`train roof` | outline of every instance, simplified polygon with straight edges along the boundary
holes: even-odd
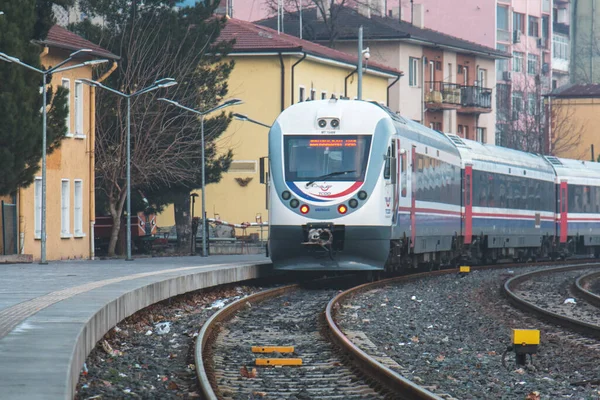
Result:
[[[396,127],[397,133],[418,142],[432,147],[441,150],[460,156],[459,152],[456,149],[446,135],[438,131],[429,128],[421,124],[410,119],[397,114],[387,107],[377,103],[373,102],[372,103],[378,106],[387,113],[389,117],[393,120]]]
[[[549,163],[540,155],[516,150],[490,144],[485,144],[475,141],[462,138],[454,134],[445,134],[454,144],[460,152],[462,160],[464,164],[480,161],[511,166],[553,174],[553,170]]]
[[[558,178],[567,178],[571,177],[578,178],[592,178],[596,180],[600,180],[600,163],[595,162],[560,158],[553,156],[545,156],[545,159],[551,164],[555,171]]]

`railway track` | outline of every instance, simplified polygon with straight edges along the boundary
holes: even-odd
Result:
[[[517,307],[572,330],[596,337],[600,337],[600,310],[598,306],[600,297],[587,289],[589,283],[600,277],[600,271],[595,271],[581,275],[581,270],[589,270],[600,267],[600,263],[594,264],[580,264],[535,271],[516,276],[506,281],[503,288],[510,302]]]
[[[265,291],[238,301],[217,313],[204,325],[197,339],[196,354],[197,374],[205,399],[289,398],[306,399],[312,398],[333,399],[442,399],[436,395],[406,379],[392,369],[397,365],[392,360],[381,355],[374,357],[360,349],[337,326],[334,319],[335,311],[339,301],[359,290],[364,290],[377,283],[367,284],[339,294],[333,289],[309,289],[296,285]],[[254,367],[254,358],[264,358],[270,355],[254,355],[250,352],[251,346],[262,346],[266,345],[293,345],[295,352],[290,357],[302,358],[302,366],[286,366],[279,368]]]

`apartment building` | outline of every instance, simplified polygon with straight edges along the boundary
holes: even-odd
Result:
[[[595,84],[600,82],[600,3],[596,0],[571,0],[572,44],[570,66],[572,73],[572,77],[570,81],[575,84]]]
[[[406,76],[390,88],[390,109],[432,128],[482,142],[494,142],[495,104],[493,89],[496,85],[495,60],[510,57],[501,51],[429,29],[424,28],[425,8],[418,6],[415,12],[417,16],[412,24],[407,22],[380,16],[367,7],[356,9],[345,7],[337,11],[336,19],[338,26],[334,42],[336,49],[357,55],[358,26],[364,26],[364,47],[370,49],[370,59],[365,63],[375,62],[404,71]],[[303,37],[324,44],[330,44],[330,32],[316,8],[303,9]],[[283,18],[286,32],[296,35],[300,32],[299,13],[289,13]],[[273,28],[277,28],[277,18],[270,18],[257,23]]]

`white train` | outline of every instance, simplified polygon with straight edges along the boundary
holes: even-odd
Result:
[[[372,102],[333,99],[299,103],[283,111],[272,126],[269,135],[269,252],[275,268],[306,270],[380,270],[387,268],[456,262],[491,262],[507,258],[516,259],[565,256],[576,252],[599,255],[600,236],[600,165],[594,163],[546,157],[478,143],[435,131],[395,114],[388,109]]]

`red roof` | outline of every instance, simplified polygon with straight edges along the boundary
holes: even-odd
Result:
[[[235,43],[233,47],[233,52],[263,52],[267,51],[304,52],[308,54],[333,60],[353,65],[356,65],[358,60],[356,56],[346,53],[283,33],[279,33],[272,29],[249,22],[232,18],[227,20],[226,24],[220,35],[219,39],[223,41],[230,41],[235,39]],[[394,75],[403,74],[399,70],[377,63],[369,62],[367,66],[371,69]]]
[[[40,42],[42,44],[46,46],[62,48],[67,50],[74,51],[82,49],[88,49],[92,50],[91,55],[104,58],[119,59],[119,57],[106,50],[101,47],[58,25],[55,25],[50,28],[46,39]]]

